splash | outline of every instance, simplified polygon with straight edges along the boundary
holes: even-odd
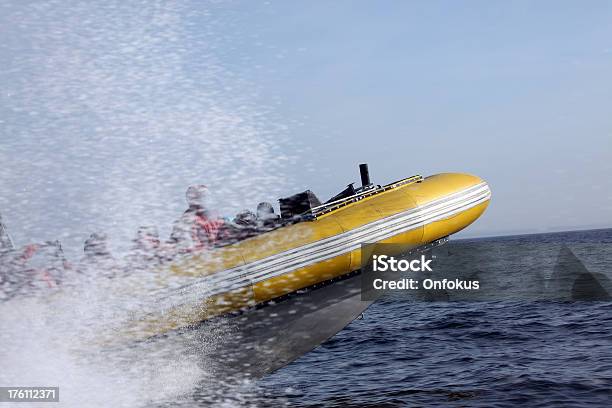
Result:
[[[113,240],[116,252],[127,248],[139,225],[157,225],[165,235],[184,207],[184,189],[191,183],[206,183],[214,194],[216,209],[229,215],[265,199],[272,200],[289,184],[283,171],[290,158],[282,152],[287,128],[273,120],[273,113],[259,103],[256,89],[224,66],[223,56],[231,51],[218,34],[229,22],[225,3],[154,1],[109,1],[97,4],[63,0],[31,2],[9,1],[0,6],[0,52],[6,61],[0,77],[5,87],[0,98],[0,163],[0,207],[17,243],[60,238],[68,255],[75,259],[84,239],[93,231],[104,230]],[[178,340],[156,350],[137,349],[109,356],[94,345],[96,336],[140,306],[147,294],[131,296],[94,280],[76,285],[68,292],[51,298],[35,296],[13,299],[0,305],[2,324],[0,358],[3,362],[0,385],[60,385],[62,406],[135,406],[165,403],[183,397],[207,376],[205,366]],[[202,348],[219,340],[217,332],[199,343]]]
[[[79,2],[47,1],[26,5],[16,2],[4,6],[3,13],[10,40],[3,51],[13,57],[3,76],[8,89],[2,96],[4,124],[0,174],[3,191],[1,205],[11,224],[20,229],[14,239],[22,243],[33,238],[48,239],[60,237],[70,248],[82,242],[88,231],[105,230],[119,242],[129,241],[138,225],[158,224],[165,233],[184,206],[184,191],[190,183],[206,183],[214,193],[219,211],[228,215],[244,208],[256,206],[258,200],[275,198],[287,182],[282,171],[289,158],[281,151],[287,128],[271,120],[271,113],[257,102],[257,90],[224,67],[220,56],[229,51],[217,39],[217,33],[226,23],[221,5],[177,2],[106,2],[101,6]]]

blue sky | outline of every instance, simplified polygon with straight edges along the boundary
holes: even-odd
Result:
[[[229,215],[238,210],[310,187],[325,199],[358,177],[357,163],[368,162],[374,182],[384,183],[416,173],[469,172],[487,179],[495,195],[488,211],[468,232],[477,235],[612,226],[612,114],[612,2],[322,2],[247,1],[189,2],[108,1],[103,5],[68,1],[10,2],[0,5],[0,57],[5,65],[0,71],[0,160],[0,210],[19,243],[59,237],[76,246],[93,230],[104,230],[124,241],[141,224],[158,224],[164,234],[182,209],[184,188],[192,182],[208,182],[218,194],[219,211]]]
[[[428,174],[445,171],[472,172],[490,181],[495,197],[487,216],[472,229],[478,233],[527,232],[590,226],[610,227],[612,220],[612,182],[612,118],[609,114],[612,97],[612,8],[610,2],[311,2],[299,5],[295,2],[241,3],[234,4],[232,24],[227,27],[242,39],[237,46],[223,54],[226,61],[245,78],[261,87],[263,101],[278,101],[274,111],[283,118],[301,123],[290,136],[309,145],[300,160],[314,167],[315,185],[329,196],[340,182],[357,179],[355,163],[369,161],[374,179],[384,182],[413,173]]]

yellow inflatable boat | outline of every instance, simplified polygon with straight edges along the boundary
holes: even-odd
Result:
[[[352,185],[326,203],[320,203],[314,194],[308,191],[280,200],[281,218],[275,226],[255,235],[200,254],[192,254],[173,263],[169,268],[172,274],[189,278],[189,283],[175,290],[159,301],[161,312],[151,313],[132,323],[131,334],[141,339],[198,324],[214,317],[251,308],[352,273],[361,267],[361,243],[397,243],[417,247],[430,243],[462,230],[476,220],[488,206],[491,194],[488,184],[479,177],[466,174],[446,173],[426,177],[414,176],[383,186],[370,184],[367,166],[362,165],[362,186],[356,189]]]

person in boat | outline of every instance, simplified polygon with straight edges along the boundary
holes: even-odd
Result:
[[[275,214],[273,206],[267,202],[260,202],[257,207],[257,225],[259,229],[266,230],[271,229],[278,226],[280,219],[279,215]]]
[[[80,273],[90,277],[97,276],[103,276],[109,278],[113,278],[118,275],[119,268],[117,262],[108,249],[107,238],[106,234],[97,232],[91,234],[84,244],[84,254],[80,261],[77,269]]]
[[[244,210],[236,215],[233,221],[236,225],[243,227],[255,227],[257,224],[257,217],[254,213],[249,210]]]
[[[64,256],[60,241],[49,241],[39,244],[29,244],[20,249],[15,249],[0,253],[0,300],[5,300],[20,294],[24,295],[31,294],[39,290],[45,290],[57,288],[64,280],[66,273],[72,268]]]
[[[159,238],[159,234],[157,228],[153,226],[142,226],[137,230],[137,234],[131,251],[127,258],[127,264],[126,273],[131,273],[135,270],[143,270],[161,264],[166,257],[164,251],[164,249]]]
[[[0,253],[9,251],[10,250],[14,249],[14,246],[11,238],[2,220],[2,216],[0,213]]]
[[[227,244],[234,243],[270,230],[277,226],[280,218],[274,215],[272,205],[268,208],[262,209],[260,204],[257,215],[249,210],[244,210],[237,214],[231,222],[227,222],[220,230],[219,236],[222,243]]]
[[[153,226],[143,226],[138,229],[136,239],[135,237],[133,251],[139,255],[144,261],[152,261],[160,258],[161,245],[157,228]]]
[[[14,247],[12,241],[4,224],[2,221],[2,216],[0,213],[0,299],[4,298],[6,293],[8,293],[11,288],[11,271],[10,267],[12,262]]]
[[[274,213],[273,207],[270,203],[262,202],[257,207],[257,215],[249,210],[244,210],[237,214],[232,221],[226,222],[219,231],[219,241],[223,244],[229,244],[275,229],[281,225],[280,216]]]
[[[185,253],[186,252],[208,249],[214,246],[218,239],[220,230],[225,222],[224,220],[211,215],[208,207],[209,195],[208,188],[204,185],[191,185],[186,192],[186,200],[189,208],[184,212],[180,219],[175,222],[170,238],[170,243],[175,245],[179,252]]]

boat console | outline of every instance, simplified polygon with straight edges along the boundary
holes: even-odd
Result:
[[[245,222],[238,222],[224,225],[220,232],[220,238],[216,245],[218,247],[227,245],[283,227],[301,222],[315,220],[319,217],[368,197],[408,184],[421,182],[424,178],[418,174],[383,186],[371,183],[367,164],[359,164],[362,186],[355,189],[354,183],[348,183],[347,187],[324,203],[310,190],[304,191],[285,198],[279,199],[280,217],[263,220],[258,217],[243,217],[245,213],[254,214],[249,211],[242,212],[236,216],[236,220],[245,220]],[[274,210],[270,207],[272,214]]]

